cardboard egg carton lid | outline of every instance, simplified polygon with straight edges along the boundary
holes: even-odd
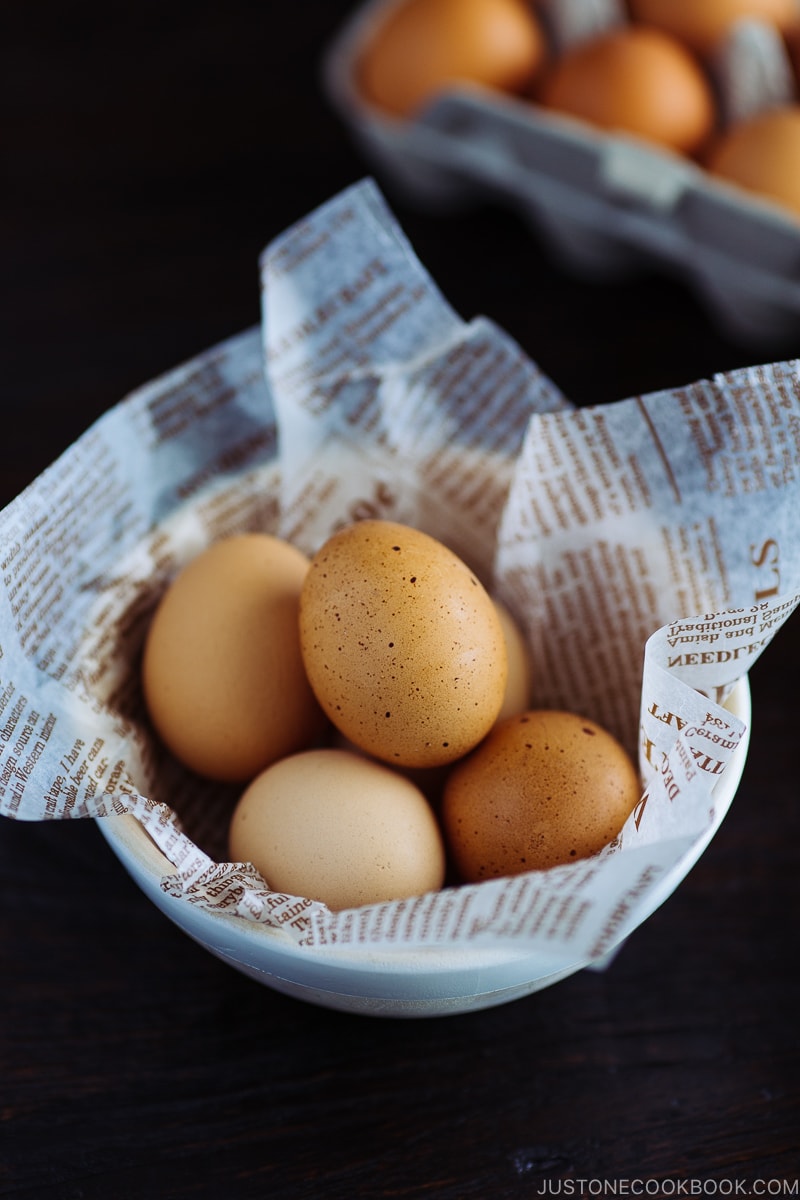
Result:
[[[367,103],[357,88],[355,68],[360,48],[388,2],[372,0],[352,16],[328,48],[322,64],[326,96],[383,182],[405,201],[439,212],[488,201],[509,205],[527,221],[556,260],[579,276],[595,279],[614,278],[654,266],[682,279],[693,289],[723,333],[757,348],[777,344],[800,328],[800,220],[778,205],[716,179],[692,161],[631,136],[607,134],[577,120],[548,111],[515,97],[468,84],[446,90],[412,120],[393,118]]]

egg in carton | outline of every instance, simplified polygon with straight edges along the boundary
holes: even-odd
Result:
[[[451,0],[368,0],[342,28],[324,58],[323,77],[327,95],[382,180],[397,196],[438,213],[482,202],[505,203],[521,215],[559,264],[586,279],[621,278],[643,268],[659,267],[686,280],[723,332],[755,348],[776,345],[797,329],[800,312],[800,198],[796,192],[800,163],[800,118],[795,47],[800,43],[800,9],[795,0],[753,0],[748,4],[660,5],[648,0],[474,0],[449,6],[462,25],[462,44],[450,32],[446,57],[435,52],[436,37],[425,34],[425,53],[413,50],[420,20]],[[621,41],[633,34],[642,42],[670,42],[673,62],[653,52],[615,109],[598,110],[599,84],[588,89],[594,112],[579,112],[580,105],[546,103],[569,63],[582,61],[601,41]],[[408,93],[394,104],[375,91],[379,65],[374,60],[379,38],[386,44],[382,54]],[[774,141],[777,171],[755,191],[752,170],[763,170],[751,148],[753,135],[760,155]],[[670,123],[682,107],[689,134],[670,143]],[[655,76],[663,70],[667,105],[658,102]],[[724,150],[728,137],[745,141],[744,149]],[[659,30],[657,23],[682,19],[685,25]],[[698,31],[692,44],[686,29],[693,15]],[[758,121],[774,123],[778,131],[766,136]],[[437,73],[447,82],[436,89],[430,82]],[[386,86],[392,86],[391,70],[382,66]],[[641,122],[652,113],[651,137]]]

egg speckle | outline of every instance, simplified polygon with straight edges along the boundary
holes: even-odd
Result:
[[[561,865],[595,854],[614,839],[641,796],[638,775],[625,749],[601,726],[576,714],[559,711],[531,710],[500,723],[474,752],[453,768],[445,784],[441,816],[445,839],[460,877],[467,883]]]
[[[388,521],[364,520],[347,527],[328,540],[314,557],[300,596],[300,641],[307,675],[321,706],[336,727],[355,745],[380,759],[399,766],[432,767],[456,759],[473,747],[493,725],[502,705],[509,666],[504,635],[493,601],[469,567],[438,540],[407,526]]]

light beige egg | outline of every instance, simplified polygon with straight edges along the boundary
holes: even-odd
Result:
[[[459,557],[431,536],[396,522],[364,519],[330,537],[313,558],[300,596],[300,640],[307,675],[321,706],[335,726],[360,749],[396,766],[430,767],[453,761],[472,749],[493,725],[503,703],[508,669],[505,636],[494,603],[477,577]]]
[[[178,759],[195,772],[220,781],[246,782],[277,758],[309,746],[327,725],[305,675],[300,649],[298,626],[299,594],[308,570],[308,558],[284,540],[260,533],[245,533],[220,540],[196,557],[176,577],[163,596],[149,628],[142,661],[142,681],[145,701],[156,733]]]
[[[625,749],[601,726],[576,714],[560,711],[532,710],[501,722],[472,754],[453,768],[445,785],[441,816],[445,839],[460,879],[470,883],[569,863],[596,854],[616,837],[641,796],[637,771]]]
[[[273,890],[318,900],[335,910],[405,898],[441,888],[444,879],[445,857],[441,833],[424,795],[407,779],[387,766],[339,748],[304,751],[275,763],[258,776],[244,792],[234,812],[229,832],[229,850],[232,861],[252,862]]]

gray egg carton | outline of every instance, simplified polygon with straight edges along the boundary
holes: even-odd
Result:
[[[800,334],[800,221],[778,206],[715,179],[693,162],[630,137],[609,135],[516,98],[467,85],[445,92],[412,120],[393,119],[365,102],[356,86],[355,67],[359,47],[387,0],[375,0],[353,16],[329,48],[322,67],[325,92],[379,177],[406,200],[440,212],[487,200],[509,204],[529,223],[558,261],[583,277],[609,279],[654,266],[689,283],[724,334],[755,347],[766,347]]]

